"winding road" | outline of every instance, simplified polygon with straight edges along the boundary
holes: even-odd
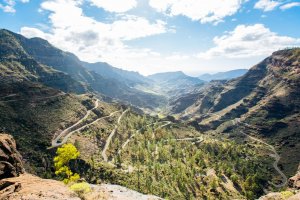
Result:
[[[282,183],[280,184],[275,184],[271,182],[268,183],[270,184],[277,188],[281,188],[285,186],[287,184],[287,180],[288,180],[285,174],[279,169],[278,164],[280,157],[275,148],[271,145],[267,143],[260,139],[254,137],[242,131],[239,132],[252,140],[257,142],[263,144],[268,147],[268,149],[272,151],[272,153],[268,155],[276,160],[275,161],[273,164],[274,169],[281,175],[282,179]],[[243,122],[242,123],[240,118],[236,118],[232,120],[234,126],[235,125],[242,124],[248,127],[253,127],[253,126],[247,123]],[[219,117],[220,119],[221,117],[221,116],[217,114],[212,113],[209,115],[214,115]]]
[[[275,148],[271,145],[261,140],[250,135],[245,133],[246,132],[241,131],[242,134],[257,142],[261,143],[267,146],[273,153],[271,154],[269,154],[269,156],[275,159],[273,166],[277,172],[281,175],[282,179],[282,183],[280,184],[275,184],[271,182],[268,183],[270,184],[277,188],[281,188],[285,186],[287,184],[287,180],[288,180],[285,174],[279,169],[278,164],[281,158],[279,154],[277,152]],[[250,127],[254,127],[246,123],[243,122],[242,123],[238,117],[235,122],[235,124],[239,123],[244,124],[244,125]]]
[[[106,154],[106,152],[110,144],[112,139],[116,132],[118,128],[118,126],[120,123],[125,114],[130,110],[128,109],[126,109],[120,116],[118,119],[117,124],[116,123],[115,127],[107,139],[106,142],[105,146],[102,152],[102,156],[105,162],[108,162],[108,158]]]
[[[128,144],[136,135],[140,133],[140,131],[145,127],[143,127],[138,130],[132,135],[130,136],[132,137],[128,138],[122,146],[120,150],[119,148],[118,154],[121,154],[122,152]],[[162,121],[167,124],[164,124],[158,127],[158,128],[162,128],[167,126],[173,123],[170,121]],[[162,122],[154,122],[156,123],[152,123],[145,126],[146,127],[152,126],[157,124]],[[152,138],[153,140],[155,137],[154,133],[153,131]]]
[[[63,141],[59,143],[58,140],[59,140],[67,133],[73,128],[77,126],[79,124],[84,120],[87,119],[91,112],[97,108],[99,104],[99,100],[97,99],[95,103],[95,105],[92,109],[88,110],[84,117],[82,118],[74,124],[71,126],[63,130],[56,138],[52,140],[52,146],[49,148],[54,148],[62,145],[66,143],[68,139],[72,134],[78,130],[78,129],[71,132],[67,135],[64,137]]]

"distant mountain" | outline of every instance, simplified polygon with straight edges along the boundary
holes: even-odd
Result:
[[[188,83],[195,84],[202,83],[202,81],[197,79],[197,78],[192,77],[185,74],[181,71],[178,71],[174,72],[170,72],[158,73],[151,75],[148,76],[148,78],[155,81],[160,83],[165,82],[171,82],[179,80],[184,80],[188,82]]]
[[[131,86],[133,86],[139,84],[146,84],[150,82],[150,80],[137,72],[123,70],[112,66],[107,63],[103,62],[92,63],[82,62],[83,66],[88,69],[88,70],[93,71],[101,75],[101,76],[109,78],[114,79],[123,83],[125,83]]]
[[[204,85],[204,81],[201,80],[195,77],[192,77],[187,75],[180,71],[176,71],[178,72],[171,72],[159,73],[148,76],[148,78],[154,81],[161,89],[161,91],[171,97],[177,95],[181,95],[192,90],[196,87],[200,87],[200,86]]]
[[[299,130],[300,124],[300,97],[299,93],[300,83],[300,48],[277,51],[261,62],[250,69],[246,74],[239,78],[222,83],[218,82],[212,83],[197,93],[188,94],[172,102],[171,109],[174,113],[179,111],[182,119],[195,119],[202,129],[210,130],[225,126],[224,123],[236,118],[241,118],[245,123],[229,128],[239,132],[242,130],[266,139],[276,145],[282,154],[282,158],[281,162],[284,167],[283,169],[289,174],[295,170],[299,162],[300,154],[300,134]],[[190,103],[186,103],[188,99]]]
[[[31,79],[36,78],[43,82],[48,81],[47,85],[51,86],[58,85],[54,87],[67,92],[84,93],[89,91],[94,92],[132,104],[139,107],[143,107],[152,109],[158,107],[165,101],[164,97],[144,92],[133,88],[132,85],[138,79],[137,77],[141,78],[142,76],[132,72],[127,72],[114,69],[115,73],[124,78],[112,78],[113,75],[106,73],[100,74],[102,73],[87,70],[84,66],[88,66],[88,64],[82,62],[74,55],[56,48],[45,40],[38,38],[27,39],[21,35],[5,30],[0,30],[1,40],[0,48],[2,62],[6,63],[5,69],[9,75],[17,76],[21,77],[30,75]],[[28,66],[24,68],[31,73],[24,73],[22,66],[26,65]],[[123,80],[129,80],[124,84]],[[53,81],[54,77],[59,80]],[[17,66],[22,69],[16,69]],[[17,61],[17,65],[13,63]],[[36,69],[38,65],[40,69]]]
[[[213,74],[204,74],[199,76],[198,78],[205,81],[218,80],[228,80],[242,76],[247,73],[248,70],[246,69],[235,69],[237,70],[233,70],[225,72],[221,72]]]

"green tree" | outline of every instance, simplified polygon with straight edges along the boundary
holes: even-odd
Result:
[[[77,173],[73,173],[69,167],[69,163],[71,159],[72,160],[77,159],[80,154],[76,147],[72,144],[64,144],[63,146],[57,149],[55,159],[54,157],[55,174],[61,178],[62,178],[64,183],[66,184],[77,181],[80,177]]]

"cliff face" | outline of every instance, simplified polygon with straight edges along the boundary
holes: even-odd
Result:
[[[10,135],[4,134],[0,134],[0,179],[15,177],[19,175],[24,172],[23,163],[22,165],[21,156],[19,152],[18,152],[16,148],[16,144],[14,140]]]

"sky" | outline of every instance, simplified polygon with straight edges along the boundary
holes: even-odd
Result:
[[[190,75],[196,76],[207,72],[211,73],[243,68],[250,68],[275,51],[289,47],[300,47],[300,0],[46,0],[42,1],[36,0],[0,0],[0,27],[19,33],[29,38],[36,37],[41,37],[62,50],[71,52],[78,56],[81,60],[89,62],[106,62],[116,67],[133,71],[137,71],[145,75],[161,72],[172,71],[182,71]]]

